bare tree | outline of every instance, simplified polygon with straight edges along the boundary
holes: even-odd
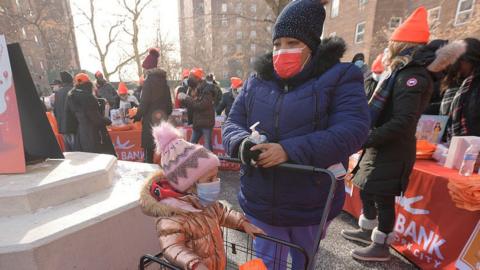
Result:
[[[102,69],[102,71],[106,79],[109,80],[110,76],[116,73],[124,66],[128,64],[135,59],[135,55],[127,57],[123,59],[119,60],[116,66],[113,70],[108,70],[107,65],[107,58],[111,51],[112,45],[118,44],[119,36],[121,27],[125,21],[124,19],[120,19],[111,25],[110,24],[109,29],[107,35],[107,41],[104,45],[100,42],[99,37],[102,33],[100,33],[95,22],[96,21],[96,17],[95,0],[89,0],[89,13],[86,12],[79,7],[77,7],[81,14],[87,21],[87,23],[91,32],[91,38],[90,43],[94,46],[97,52],[98,56]]]
[[[125,9],[127,11],[129,24],[131,22],[131,29],[124,26],[123,31],[131,37],[131,43],[133,51],[134,62],[136,63],[137,75],[140,77],[142,73],[141,61],[140,56],[141,56],[139,46],[139,36],[140,32],[139,21],[141,17],[142,13],[146,7],[152,3],[152,0],[133,0],[133,7],[128,0],[122,0],[121,4]]]
[[[272,10],[275,16],[275,18],[278,17],[278,16],[284,8],[291,0],[264,0],[264,1]]]

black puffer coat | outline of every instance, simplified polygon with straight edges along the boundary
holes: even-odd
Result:
[[[152,126],[159,123],[163,120],[167,120],[173,110],[172,100],[169,87],[166,80],[166,72],[161,69],[156,69],[150,72],[145,80],[143,85],[140,103],[136,117],[137,120],[142,118],[142,147],[145,148],[150,149],[154,148],[154,142],[152,134]]]
[[[89,152],[94,153],[101,153],[115,155],[115,151],[109,135],[105,126],[111,123],[109,119],[104,117],[101,115],[97,100],[93,95],[90,89],[80,86],[69,92],[67,99],[67,110],[74,115],[78,124],[76,135],[76,140],[75,151]]]
[[[355,170],[353,182],[364,191],[371,193],[385,195],[399,195],[407,188],[409,176],[412,170],[416,157],[416,142],[415,133],[419,117],[428,105],[433,89],[432,75],[425,67],[435,59],[435,52],[419,50],[414,55],[411,63],[399,71],[391,93],[379,118],[371,131],[365,146],[365,152],[359,164]]]
[[[213,85],[203,82],[197,89],[198,96],[195,99],[189,96],[181,103],[188,108],[188,111],[192,113],[193,119],[193,129],[209,129],[215,127],[215,112],[214,103],[215,89]]]

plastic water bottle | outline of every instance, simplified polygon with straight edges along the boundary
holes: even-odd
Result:
[[[480,148],[478,145],[474,144],[469,147],[468,148],[465,153],[463,159],[460,169],[459,173],[463,176],[471,176],[474,170],[474,168],[479,152]]]

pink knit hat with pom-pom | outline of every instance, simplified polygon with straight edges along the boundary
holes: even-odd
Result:
[[[190,188],[199,178],[220,165],[218,157],[214,154],[200,145],[190,143],[184,140],[180,131],[167,122],[163,122],[158,126],[152,128],[153,135],[156,145],[156,152],[161,155],[161,166],[167,178],[172,186],[179,192],[184,192]]]

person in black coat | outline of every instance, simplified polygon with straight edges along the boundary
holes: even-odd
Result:
[[[68,92],[73,89],[73,78],[71,74],[65,71],[60,72],[61,82],[61,88],[55,92],[54,110],[54,114],[58,125],[59,133],[63,135],[64,140],[65,144],[65,151],[71,151],[74,149],[75,141],[76,125],[68,125],[67,122],[66,110],[67,102],[66,104]],[[74,128],[68,128],[72,126]]]
[[[230,90],[222,95],[222,98],[219,104],[216,108],[216,111],[217,115],[221,115],[221,114],[224,110],[227,118],[229,114],[236,97],[238,96],[241,86],[242,88],[243,83],[241,79],[236,77],[232,77],[231,80],[231,86]]]
[[[103,98],[106,99],[111,109],[117,109],[116,104],[118,104],[119,97],[116,90],[115,89],[110,83],[106,81],[103,74],[99,71],[95,72],[95,77],[97,81],[97,85],[96,85],[98,90],[97,93],[99,98]]]
[[[142,146],[144,150],[145,158],[145,163],[153,163],[153,160],[155,145],[152,134],[152,126],[157,125],[163,120],[167,120],[171,114],[173,109],[172,100],[169,86],[166,79],[167,75],[165,71],[157,67],[159,52],[155,49],[150,49],[149,52],[142,65],[146,77],[144,81],[140,103],[137,113],[134,118],[134,121],[142,121]]]
[[[390,259],[389,246],[395,238],[394,228],[395,220],[395,197],[405,192],[416,158],[416,129],[420,116],[428,105],[433,91],[433,73],[443,69],[438,65],[446,63],[436,53],[437,47],[426,45],[429,39],[429,31],[426,9],[420,6],[409,19],[393,33],[388,49],[386,68],[387,75],[384,74],[369,103],[373,127],[367,140],[364,144],[364,151],[358,165],[353,171],[353,183],[361,189],[360,194],[363,212],[359,220],[360,230],[345,230],[341,232],[345,238],[370,244],[364,248],[357,248],[352,251],[352,256],[358,260],[375,261],[386,261]],[[409,35],[410,31],[414,31],[415,35]]]
[[[466,47],[466,51],[457,62],[452,67],[445,79],[445,86],[446,90],[443,97],[441,104],[440,114],[449,116],[449,120],[447,127],[446,141],[449,142],[453,136],[480,136],[480,44],[480,40],[475,38],[468,38],[463,41]]]
[[[109,154],[116,156],[114,148],[106,128],[106,125],[112,124],[110,120],[101,114],[97,100],[93,94],[93,84],[89,79],[87,75],[83,73],[80,73],[75,76],[75,87],[68,93],[67,100],[67,110],[74,115],[78,124],[76,135],[76,144],[75,151]]]

